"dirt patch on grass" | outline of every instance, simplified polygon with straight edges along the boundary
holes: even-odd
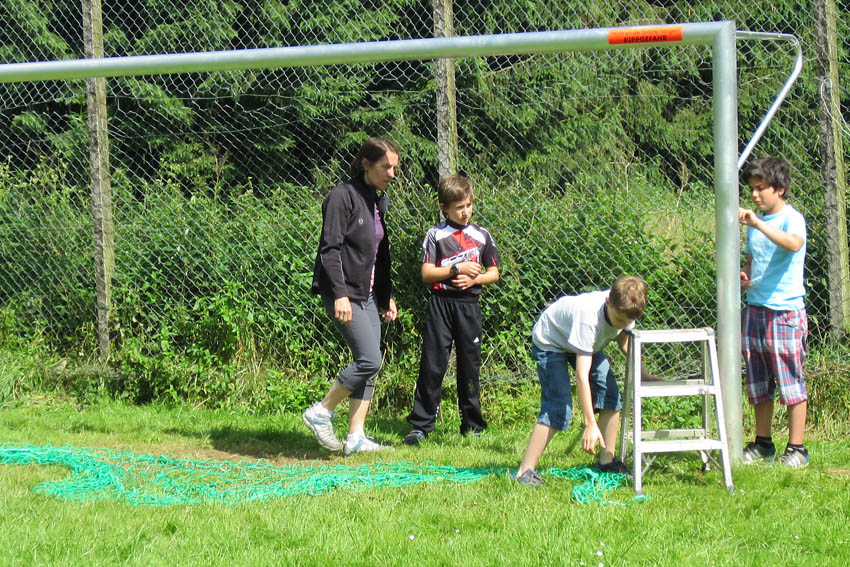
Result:
[[[842,477],[850,477],[850,469],[844,468],[832,468],[827,470],[828,474],[835,476]]]
[[[309,465],[330,465],[339,464],[343,459],[341,452],[333,453],[323,450],[318,447],[302,448],[285,447],[280,449],[258,448],[251,445],[229,444],[226,449],[219,449],[212,447],[202,447],[190,443],[172,442],[164,442],[155,444],[139,443],[131,446],[115,447],[110,448],[117,451],[128,451],[136,455],[152,455],[191,461],[213,461],[250,464],[265,463],[277,466],[287,466],[295,464]]]
[[[188,449],[180,456],[182,458],[201,461],[208,460],[255,463],[262,462],[280,466],[291,465],[297,463],[321,462],[330,464],[336,460],[341,454],[335,456],[328,453],[320,453],[316,451],[306,451],[304,455],[296,456],[288,454],[270,455],[260,458],[253,457],[246,452],[230,452],[213,449]],[[178,449],[171,452],[177,453]]]

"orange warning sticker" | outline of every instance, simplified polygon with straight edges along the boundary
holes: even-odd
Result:
[[[622,44],[645,43],[682,41],[683,37],[683,26],[666,26],[664,27],[622,29],[616,29],[609,31],[608,38],[609,44]]]

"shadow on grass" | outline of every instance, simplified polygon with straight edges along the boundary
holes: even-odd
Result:
[[[227,425],[203,431],[173,428],[165,432],[191,438],[208,439],[214,450],[232,455],[234,459],[245,458],[275,461],[334,461],[342,458],[341,452],[330,452],[320,447],[312,434],[301,422],[300,416],[297,421],[288,418],[279,428],[274,427],[250,428]],[[374,419],[367,422],[367,430],[375,432],[374,437],[380,443],[393,446],[400,445],[402,424],[398,420],[390,419]],[[337,418],[335,426],[338,438],[343,439],[347,431],[347,419]]]
[[[502,436],[485,434],[478,438],[470,436],[462,437],[455,431],[438,431],[420,447],[407,447],[401,442],[410,428],[403,420],[391,418],[374,418],[367,420],[367,433],[380,443],[398,449],[377,454],[359,455],[348,458],[343,457],[342,452],[331,452],[319,447],[311,432],[299,420],[288,419],[280,428],[269,427],[255,428],[224,425],[205,431],[173,430],[169,433],[190,437],[207,439],[211,447],[217,452],[227,454],[227,460],[262,459],[277,463],[301,461],[321,461],[331,463],[351,462],[360,464],[365,460],[428,462],[444,465],[456,464],[447,461],[450,454],[457,456],[457,450],[465,451],[464,465],[490,468],[515,467],[518,460],[515,447]],[[336,422],[336,434],[343,440],[347,430],[347,418]],[[447,460],[435,458],[435,451],[439,454],[441,447],[447,448]],[[216,458],[223,458],[220,453]]]
[[[232,454],[255,459],[282,460],[325,460],[334,458],[336,455],[319,447],[309,431],[291,431],[268,428],[256,430],[236,428],[229,426],[225,426],[214,429],[209,432],[209,438],[212,445],[216,450]]]

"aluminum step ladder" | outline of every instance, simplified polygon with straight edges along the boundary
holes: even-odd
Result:
[[[725,484],[730,492],[734,490],[728,441],[726,431],[714,329],[706,328],[657,330],[632,330],[630,334],[619,447],[619,457],[624,463],[629,443],[633,446],[633,487],[636,495],[642,495],[642,476],[653,462],[657,453],[699,451],[703,461],[703,471],[710,470],[710,462],[716,462],[710,453],[718,451]],[[688,379],[641,383],[641,352],[643,344],[656,343],[680,343],[685,342],[702,343],[702,374]],[[694,429],[672,429],[642,430],[642,400],[647,397],[701,396],[702,400],[702,426]],[[712,399],[714,404],[715,427],[713,428],[711,407]],[[716,435],[711,434],[716,428]]]

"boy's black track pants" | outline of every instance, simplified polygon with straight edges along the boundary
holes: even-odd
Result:
[[[456,352],[458,404],[461,418],[460,433],[483,431],[487,426],[481,412],[479,385],[479,377],[481,362],[481,317],[478,297],[454,298],[431,294],[423,334],[423,342],[419,374],[415,393],[413,410],[406,420],[415,428],[427,433],[433,431],[437,413],[440,405],[442,382],[447,369],[453,343]]]

